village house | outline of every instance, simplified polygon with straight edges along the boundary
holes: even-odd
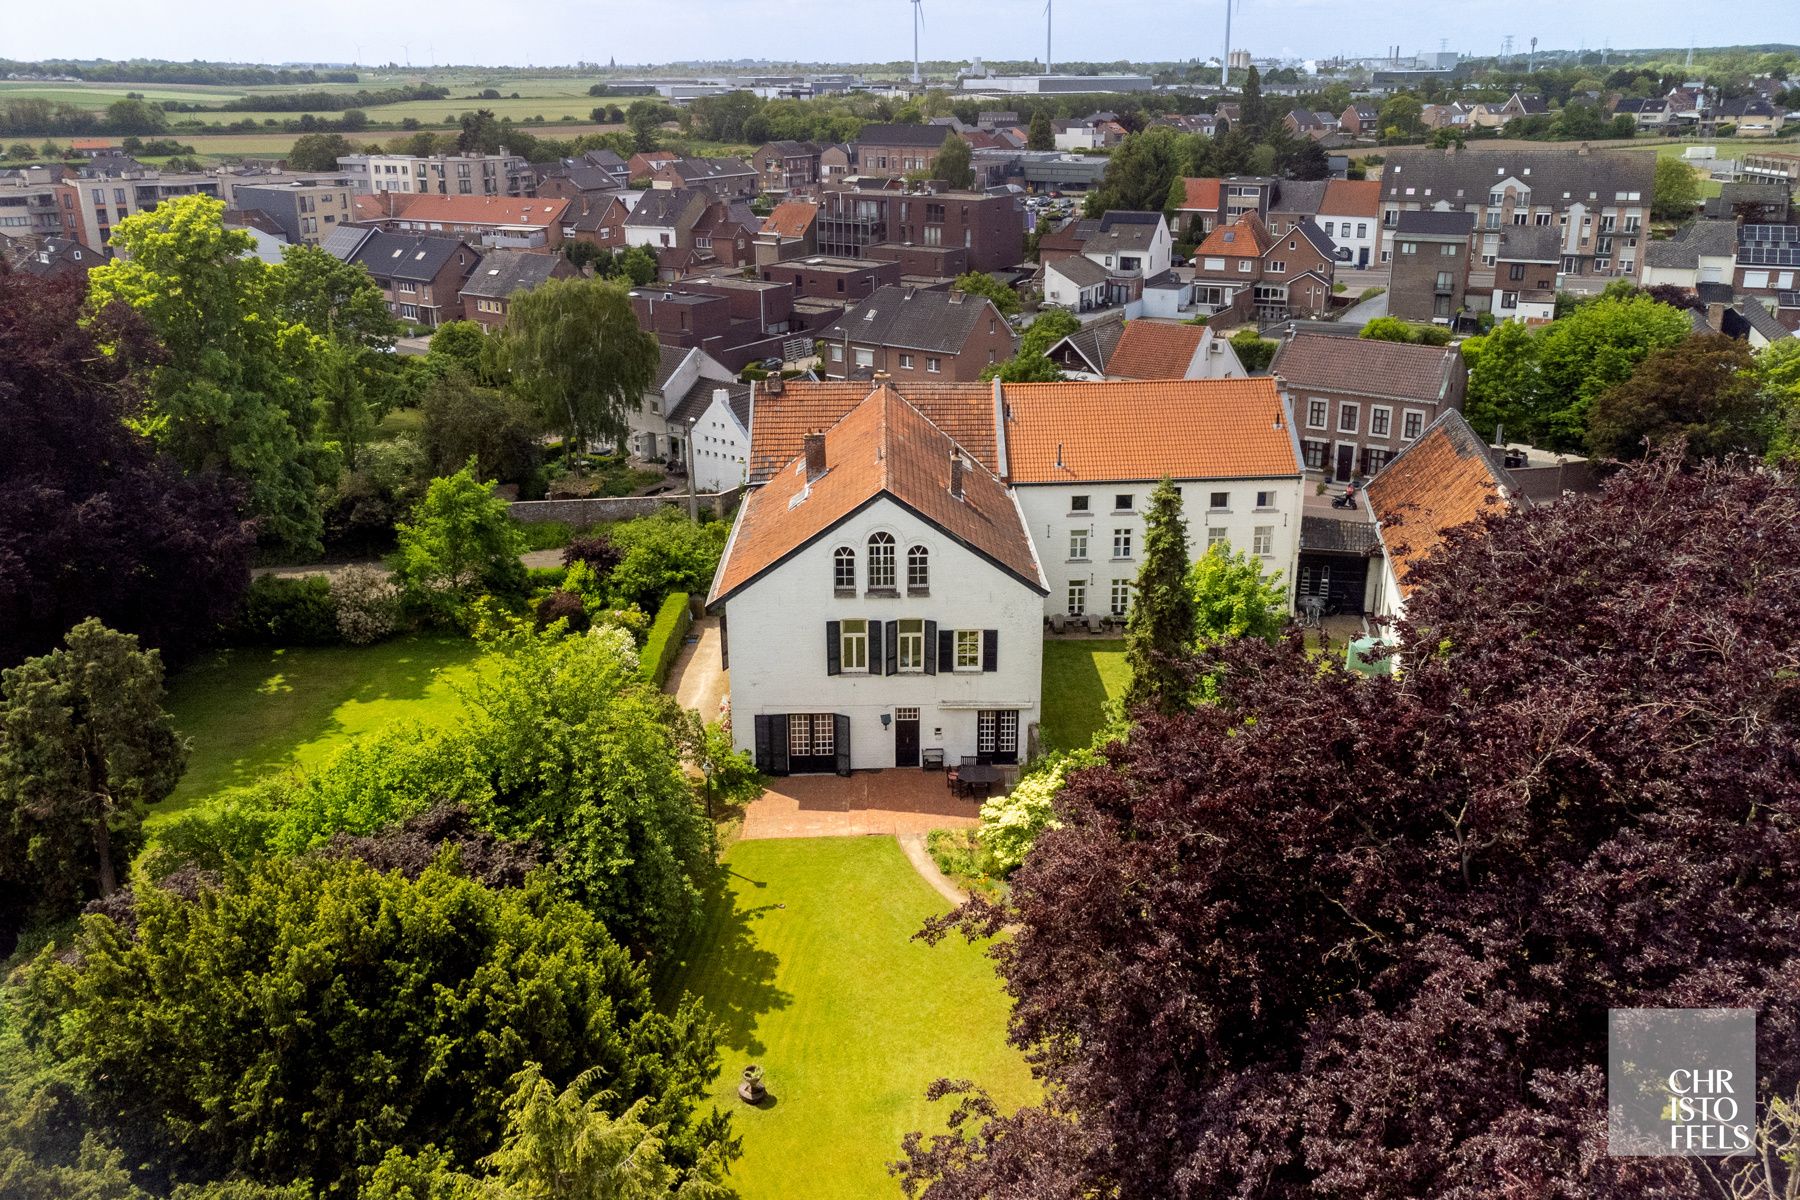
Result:
[[[1379,111],[1375,105],[1364,102],[1357,102],[1346,108],[1337,118],[1337,130],[1346,136],[1357,138],[1371,138],[1378,137],[1380,133],[1380,122]]]
[[[1389,275],[1388,315],[1399,319],[1449,324],[1469,308],[1469,277],[1475,215],[1465,211],[1407,211],[1399,214]],[[1481,308],[1487,307],[1488,295],[1481,295]]]
[[[694,490],[703,493],[718,493],[743,484],[748,463],[751,387],[737,382],[730,370],[699,349],[662,346],[656,375],[638,407],[627,413],[627,449],[642,460],[667,463],[678,476],[692,468]]]
[[[1192,300],[1198,310],[1208,315],[1229,312],[1241,320],[1274,320],[1296,316],[1317,317],[1329,310],[1335,271],[1336,249],[1315,222],[1307,220],[1282,237],[1275,237],[1254,213],[1247,212],[1232,225],[1216,227],[1195,253]]]
[[[659,165],[651,174],[653,187],[659,189],[688,189],[703,188],[721,199],[748,199],[759,193],[760,181],[756,170],[743,160],[735,158],[676,158]]]
[[[341,229],[338,236],[356,244],[345,260],[363,265],[381,289],[390,313],[401,320],[432,328],[463,316],[462,288],[481,260],[475,248],[461,238],[445,236],[423,236],[348,229]]]
[[[1490,310],[1498,320],[1519,320],[1529,324],[1543,324],[1555,319],[1555,310],[1559,256],[1556,231],[1548,226],[1512,226],[1500,231],[1495,265],[1495,284],[1490,300]]]
[[[1390,261],[1395,231],[1402,211],[1465,211],[1476,217],[1479,263],[1472,283],[1478,291],[1490,291],[1500,229],[1510,225],[1536,225],[1554,228],[1559,232],[1561,274],[1576,278],[1639,278],[1653,197],[1654,155],[1591,153],[1585,148],[1519,151],[1394,150],[1388,157],[1382,175],[1382,262]]]
[[[581,159],[562,159],[558,164],[543,169],[538,178],[537,196],[574,200],[590,200],[607,197],[626,190],[626,185],[620,183],[618,176],[602,167],[590,164]]]
[[[786,461],[744,499],[708,596],[708,609],[720,614],[724,661],[730,671],[734,745],[752,754],[759,769],[774,775],[917,767],[974,758],[992,764],[1028,759],[1040,713],[1044,579],[1013,491],[890,385],[880,383],[839,420],[804,436],[802,453]]]
[[[1377,258],[1380,235],[1380,180],[1333,180],[1328,181],[1316,218],[1325,235],[1336,248],[1336,260],[1346,268],[1366,269]]]
[[[649,150],[634,154],[627,162],[628,184],[649,186],[657,172],[665,165],[678,160],[680,156],[671,151],[663,150]]]
[[[1123,338],[1128,321],[1122,312],[1115,312],[1085,323],[1077,330],[1049,347],[1044,354],[1069,378],[1098,381],[1105,379],[1112,356]]]
[[[1278,347],[1269,369],[1287,393],[1305,467],[1338,484],[1374,475],[1444,412],[1462,409],[1468,374],[1459,349],[1309,333],[1291,333]]]
[[[686,423],[674,422],[674,414],[692,394],[708,398],[714,388],[735,388],[738,381],[731,370],[698,348],[660,345],[657,370],[639,405],[626,413],[627,435],[626,450],[644,462],[685,462]]]
[[[763,192],[783,195],[812,188],[821,181],[820,147],[813,143],[787,140],[768,142],[753,153],[751,160],[760,177],[760,185]]]
[[[502,196],[472,196],[385,192],[355,197],[356,222],[391,233],[459,236],[485,249],[517,249],[553,251],[562,246],[564,217],[571,202],[564,199],[513,198]]]
[[[498,250],[487,253],[461,289],[464,318],[477,322],[490,331],[505,324],[513,295],[529,290],[551,279],[572,278],[578,273],[566,257],[521,251]]]
[[[659,252],[668,249],[692,250],[694,242],[694,231],[715,198],[704,189],[654,189],[644,193],[624,221],[623,236],[627,246],[642,246]]]
[[[976,382],[987,367],[1011,358],[1016,351],[1016,339],[1008,322],[991,300],[954,291],[932,291],[888,286],[849,310],[818,335],[826,344],[824,371],[829,378],[860,378],[880,372],[902,383],[917,379]]]
[[[813,255],[817,253],[816,221],[819,210],[817,205],[809,201],[788,200],[775,205],[769,215],[761,221],[756,238],[756,262],[759,267]]]
[[[1282,119],[1282,127],[1292,136],[1317,141],[1338,131],[1338,121],[1330,115],[1301,108],[1293,108]]]
[[[625,222],[641,193],[604,193],[597,197],[572,200],[564,215],[562,229],[564,242],[583,242],[615,252],[626,247]]]
[[[1210,327],[1163,320],[1139,319],[1126,322],[1099,374],[1108,379],[1145,381],[1242,378],[1248,375],[1229,342]]]
[[[1444,535],[1450,530],[1524,501],[1508,472],[1493,461],[1490,451],[1458,411],[1450,410],[1433,421],[1367,485],[1362,502],[1373,516],[1383,557],[1373,610],[1387,621],[1404,617],[1406,600],[1418,585],[1412,578],[1415,567],[1444,541]]]

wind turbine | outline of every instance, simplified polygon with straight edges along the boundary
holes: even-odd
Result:
[[[1054,74],[1052,51],[1053,16],[1053,0],[1046,0],[1044,12],[1046,17],[1046,42],[1045,75]]]
[[[1229,86],[1229,81],[1231,50],[1231,22],[1234,0],[1226,0],[1225,43],[1225,55],[1222,63],[1221,84],[1222,89]]]
[[[911,0],[914,13],[913,29],[914,37],[914,46],[912,83],[916,85],[923,83],[919,55],[920,29],[923,23],[922,10],[922,0]]]

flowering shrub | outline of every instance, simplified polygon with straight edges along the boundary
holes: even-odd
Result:
[[[355,645],[367,645],[392,634],[399,625],[400,589],[385,572],[366,566],[354,566],[345,569],[332,581],[330,593],[335,610],[337,630],[345,642]]]

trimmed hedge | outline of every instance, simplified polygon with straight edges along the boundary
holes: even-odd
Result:
[[[665,598],[647,635],[640,657],[641,668],[646,678],[660,688],[665,681],[669,669],[683,645],[685,636],[693,621],[689,593],[675,592]]]
[[[329,579],[323,575],[288,578],[266,575],[254,578],[246,595],[243,607],[228,633],[229,640],[239,644],[300,645],[316,646],[338,644],[341,640]]]

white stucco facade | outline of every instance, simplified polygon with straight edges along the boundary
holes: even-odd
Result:
[[[703,492],[721,492],[738,486],[746,481],[750,442],[748,429],[740,423],[729,402],[729,392],[722,387],[714,391],[712,400],[691,429],[691,468],[696,490]]]
[[[1379,217],[1371,215],[1333,214],[1322,211],[1315,219],[1339,251],[1348,250],[1349,258],[1340,256],[1337,261],[1344,266],[1361,269],[1366,268],[1377,261],[1381,227]]]
[[[722,386],[736,383],[735,377],[730,370],[700,349],[690,349],[659,391],[653,389],[645,391],[639,405],[627,414],[629,450],[645,460],[679,457],[679,439],[685,436],[685,430],[671,428],[669,417],[691,388],[701,380],[715,381]],[[744,431],[742,455],[747,459],[748,434]]]
[[[1025,761],[1040,714],[1043,600],[1040,589],[971,549],[884,492],[722,600],[730,679],[734,745],[767,764],[771,738],[788,737],[790,771],[908,767],[907,724],[915,720],[918,751],[942,750],[949,763],[968,755],[995,761]],[[868,539],[878,532],[892,536],[897,552],[898,588],[871,593],[868,587]],[[797,753],[817,746],[822,717],[831,717],[830,756]],[[852,587],[840,587],[838,549],[850,549],[854,564]],[[909,569],[913,546],[926,552],[927,574],[920,589]],[[840,756],[839,735],[848,737],[848,755]]]
[[[1017,485],[1016,492],[1049,587],[1041,609],[1045,616],[1124,615],[1130,604],[1130,589],[1142,564],[1145,519],[1155,481]],[[1291,604],[1298,557],[1304,480],[1292,475],[1284,478],[1215,480],[1177,480],[1188,525],[1190,560],[1204,555],[1211,540],[1224,540],[1235,550],[1249,552],[1262,563],[1266,576],[1280,571],[1280,582]]]

